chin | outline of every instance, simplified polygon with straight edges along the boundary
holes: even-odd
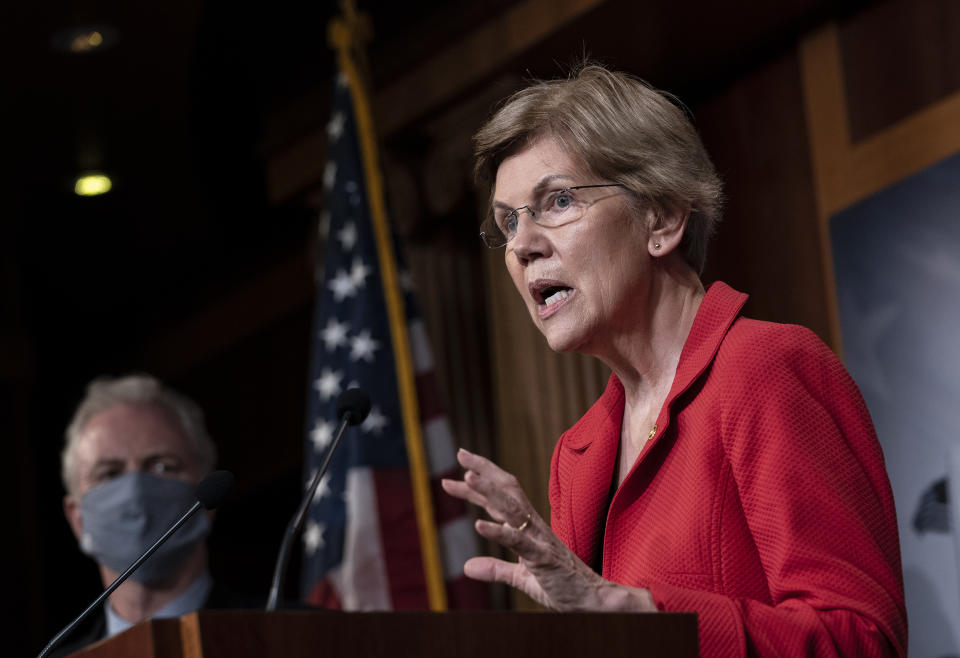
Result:
[[[584,322],[585,318],[581,315],[569,314],[564,317],[556,317],[543,321],[538,317],[536,305],[529,307],[531,320],[544,337],[549,347],[555,352],[562,353],[577,351],[586,343],[591,332],[589,323]]]
[[[567,330],[560,330],[560,328],[553,328],[550,330],[545,330],[540,327],[549,347],[554,351],[560,353],[564,353],[580,351],[581,346],[585,344],[585,337],[578,333]]]

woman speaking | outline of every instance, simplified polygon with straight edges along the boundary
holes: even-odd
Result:
[[[459,451],[464,480],[444,480],[445,491],[482,507],[492,519],[475,522],[478,533],[514,551],[517,563],[484,556],[467,561],[464,572],[474,579],[507,583],[554,610],[697,612],[701,656],[905,656],[907,629],[895,511],[882,456],[863,398],[837,358],[812,332],[800,327],[752,320],[739,315],[747,296],[719,282],[705,289],[699,278],[708,241],[720,218],[722,186],[696,131],[680,109],[664,95],[632,77],[588,64],[568,79],[537,83],[511,96],[475,136],[477,181],[493,191],[481,236],[488,248],[503,248],[506,267],[534,322],[553,350],[592,354],[613,370],[606,389],[584,416],[558,439],[550,465],[550,525],[538,516],[515,478],[481,456]]]

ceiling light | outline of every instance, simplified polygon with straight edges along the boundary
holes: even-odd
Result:
[[[51,39],[51,46],[54,50],[74,54],[82,54],[106,49],[115,44],[117,40],[117,31],[110,26],[99,24],[60,29]]]
[[[102,34],[96,30],[93,30],[75,35],[69,47],[70,51],[76,53],[86,52],[94,49],[102,45],[104,40]]]
[[[88,173],[78,177],[75,182],[74,187],[74,192],[80,196],[96,196],[105,194],[112,189],[112,182],[108,175],[100,173]]]

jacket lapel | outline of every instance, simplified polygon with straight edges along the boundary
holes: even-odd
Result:
[[[622,385],[612,374],[603,395],[568,433],[564,440],[564,447],[573,463],[570,499],[573,533],[573,544],[570,548],[588,565],[596,564],[603,532],[608,501],[619,445],[619,439],[624,407],[624,397]]]
[[[573,465],[571,482],[570,501],[573,532],[571,549],[588,565],[596,565],[607,521],[607,511],[615,511],[615,504],[608,505],[618,451],[625,402],[622,384],[615,375],[611,375],[603,395],[564,436],[563,445]],[[657,419],[657,432],[644,448],[618,492],[632,479],[638,467],[669,426],[671,418],[671,406],[709,367],[726,333],[737,317],[748,297],[720,282],[716,282],[708,289],[683,348],[671,389]]]
[[[711,364],[726,334],[737,318],[748,297],[721,282],[715,282],[708,288],[683,347],[671,388],[657,418],[657,432],[645,445],[617,492],[625,490],[633,478],[649,453],[665,434],[676,411],[673,407],[677,399],[682,395],[701,377]],[[609,509],[615,510],[616,494]]]

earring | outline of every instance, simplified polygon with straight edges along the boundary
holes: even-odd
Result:
[[[654,249],[658,250],[661,249],[661,245],[659,242],[654,244]]]

